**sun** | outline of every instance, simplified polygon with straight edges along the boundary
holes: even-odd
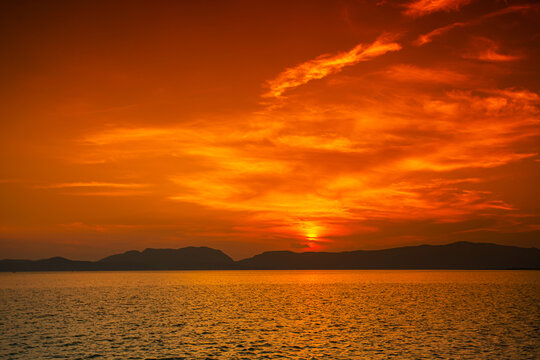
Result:
[[[321,234],[321,230],[322,230],[321,226],[315,223],[311,222],[305,222],[307,223],[303,223],[302,228],[303,233],[307,240],[310,241],[317,241],[319,238]]]

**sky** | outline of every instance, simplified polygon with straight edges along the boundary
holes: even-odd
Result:
[[[540,246],[540,4],[530,1],[439,0],[217,1],[7,1],[0,4],[1,73],[0,96],[0,258],[44,258],[54,256],[92,260],[133,249],[210,246],[239,259],[267,250],[342,251],[463,241],[489,242],[520,246]]]

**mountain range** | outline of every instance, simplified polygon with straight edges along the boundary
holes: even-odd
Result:
[[[364,250],[341,252],[311,252],[273,251],[265,252],[246,259],[235,261],[222,251],[206,247],[188,247],[177,249],[147,249],[141,252],[134,250],[109,256],[97,261],[77,261],[60,257],[38,260],[16,260],[10,259],[0,260],[0,271],[6,272],[25,271],[97,271],[120,270],[198,270],[299,269],[540,269],[540,250],[536,248],[526,248],[485,243],[457,242],[445,245],[425,245],[401,247],[379,250]]]

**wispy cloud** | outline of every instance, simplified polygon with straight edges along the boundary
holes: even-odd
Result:
[[[463,57],[466,58],[484,61],[493,62],[505,62],[518,60],[524,57],[519,55],[513,54],[506,54],[501,52],[501,48],[500,44],[492,40],[485,37],[476,37],[472,39],[470,48],[464,52]]]
[[[89,181],[91,182],[71,182],[50,184],[44,185],[39,185],[35,188],[47,188],[51,189],[58,188],[110,188],[127,189],[142,188],[149,187],[149,184],[129,183],[103,182]]]
[[[123,197],[140,196],[152,194],[147,191],[76,191],[78,192],[61,193],[64,195],[77,196],[100,197]]]
[[[39,185],[34,186],[34,188],[41,189],[56,189],[61,190],[60,194],[72,196],[83,196],[114,197],[138,196],[152,194],[148,189],[152,186],[150,184],[132,183],[104,182],[90,181],[88,182],[70,182]]]
[[[359,44],[349,51],[331,55],[322,55],[315,59],[287,69],[272,80],[267,83],[269,90],[263,95],[266,97],[279,97],[288,89],[302,85],[312,80],[323,78],[333,73],[339,72],[342,68],[354,65],[360,62],[370,60],[391,51],[397,51],[401,49],[401,45],[394,41],[396,35],[389,35],[387,34],[380,37],[374,42],[370,44]]]
[[[177,194],[170,196],[171,200],[195,203],[213,208],[259,214],[257,219],[273,222],[298,223],[297,232],[305,221],[314,222],[323,228],[337,221],[361,221],[379,219],[433,219],[455,221],[483,212],[515,210],[513,206],[496,198],[490,191],[467,189],[468,185],[482,183],[480,178],[439,179],[440,177],[458,170],[492,168],[534,156],[534,152],[517,151],[512,148],[515,142],[538,135],[538,130],[523,134],[523,128],[539,124],[532,106],[537,100],[533,93],[508,89],[498,90],[494,89],[473,94],[462,91],[451,91],[439,100],[425,98],[419,112],[418,105],[402,105],[397,94],[387,105],[395,111],[391,116],[385,116],[379,102],[367,109],[365,104],[338,110],[340,114],[313,110],[320,118],[302,122],[302,112],[292,115],[297,121],[267,138],[274,145],[269,149],[261,144],[257,152],[263,161],[270,158],[277,162],[282,161],[281,154],[297,154],[279,174],[270,169],[257,173],[240,173],[223,165],[203,174],[177,175],[172,180],[179,186]],[[330,118],[349,119],[350,128],[331,142],[321,130]],[[429,69],[398,67],[397,73],[404,72],[403,81],[415,81],[413,74],[435,75]],[[247,169],[254,160],[252,153],[236,152],[236,162]],[[396,178],[414,178],[409,181],[393,182],[388,176],[389,168]],[[449,71],[447,82],[460,81],[465,79]],[[285,136],[279,133],[297,133]],[[277,113],[268,116],[280,117]],[[418,175],[422,180],[413,180]],[[464,123],[457,118],[467,119]]]
[[[471,23],[469,23],[458,22],[445,26],[437,28],[430,32],[429,33],[420,35],[414,42],[414,45],[419,46],[421,46],[430,42],[433,41],[433,38],[444,34],[456,28],[467,26]]]
[[[405,15],[414,17],[423,16],[434,12],[443,11],[453,11],[457,10],[461,7],[471,2],[473,0],[415,0],[405,5],[406,9],[404,12]]]
[[[539,97],[530,91],[511,89],[487,89],[474,92],[455,90],[436,96],[420,91],[424,86],[437,86],[441,83],[460,84],[468,80],[468,76],[445,69],[423,68],[409,65],[395,65],[378,74],[390,79],[410,83],[401,93],[394,91],[391,98],[380,99],[366,95],[366,102],[339,107],[332,111],[314,105],[309,111],[292,101],[287,109],[271,110],[242,122],[226,124],[229,130],[218,131],[213,127],[192,126],[145,129],[114,130],[116,137],[108,133],[91,135],[90,139],[107,137],[107,142],[94,142],[91,148],[95,156],[111,157],[111,152],[128,152],[135,157],[146,156],[139,149],[149,150],[156,157],[174,156],[179,159],[195,155],[198,163],[208,165],[183,174],[176,174],[168,177],[176,186],[167,197],[172,200],[197,204],[217,209],[263,214],[267,220],[288,219],[327,219],[355,220],[374,218],[454,217],[484,209],[511,209],[510,205],[502,205],[485,193],[462,189],[452,185],[469,183],[463,179],[454,182],[430,180],[429,185],[417,186],[415,182],[395,184],[385,178],[389,168],[398,177],[410,177],[417,173],[432,173],[436,176],[462,169],[491,168],[534,156],[535,152],[514,150],[513,144],[538,134],[535,106]],[[58,188],[78,187],[143,188],[145,184],[95,182],[79,183],[75,182],[49,185]],[[124,141],[130,131],[137,134],[145,131],[146,135],[128,143]],[[376,93],[389,84],[380,81],[370,83],[378,86]],[[445,197],[455,198],[459,206],[443,201]],[[105,191],[90,191],[93,195],[109,194]],[[264,130],[264,124],[278,123]],[[415,97],[413,102],[408,91],[414,91]],[[310,100],[298,99],[305,105]]]
[[[536,3],[532,3],[528,4],[515,5],[509,6],[500,10],[494,11],[490,13],[480,16],[479,20],[489,19],[490,18],[499,16],[511,13],[520,13],[524,14],[530,11],[538,11],[540,8],[540,4]]]
[[[530,11],[536,11],[540,9],[540,4],[526,4],[524,5],[517,5],[506,7],[506,8],[481,15],[471,20],[463,22],[457,22],[437,28],[428,33],[420,35],[413,43],[414,45],[419,46],[429,43],[436,37],[443,35],[454,29],[458,28],[471,26],[480,24],[481,23],[492,18],[514,13],[526,13]]]
[[[114,164],[128,163],[130,167],[142,160],[169,164],[166,169],[151,175],[152,181],[164,184],[160,196],[174,204],[191,204],[215,211],[243,214],[236,224],[245,229],[260,229],[260,235],[270,233],[284,237],[305,237],[307,223],[320,229],[319,233],[331,236],[352,231],[365,231],[352,226],[371,221],[459,221],[474,216],[493,216],[497,212],[515,211],[515,206],[500,199],[491,191],[481,190],[483,177],[461,177],[459,173],[493,168],[535,156],[537,151],[528,146],[540,133],[536,107],[540,96],[525,89],[488,87],[471,90],[476,84],[475,73],[459,72],[443,67],[424,67],[408,64],[394,64],[363,78],[346,78],[340,85],[338,101],[321,104],[311,91],[309,97],[301,92],[293,98],[286,98],[282,107],[266,109],[242,118],[206,123],[196,122],[168,126],[117,128],[86,135],[80,151],[73,156]],[[69,195],[108,196],[124,196],[146,190],[146,184],[115,182],[73,182],[48,185],[52,188],[85,189]],[[362,96],[348,99],[346,94],[362,92]],[[184,163],[190,164],[185,172],[177,168]]]
[[[442,68],[424,68],[408,64],[398,64],[400,65],[395,65],[385,70],[384,74],[392,80],[411,82],[438,83],[447,84],[459,84],[469,80],[469,76],[465,75],[465,74]]]
[[[82,140],[86,142],[98,145],[105,145],[113,143],[138,141],[159,136],[165,136],[171,133],[168,129],[145,127],[147,128],[122,128],[112,129],[108,131],[90,136]]]

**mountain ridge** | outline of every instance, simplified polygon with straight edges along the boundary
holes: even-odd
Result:
[[[99,271],[122,270],[278,270],[311,269],[540,269],[540,250],[534,247],[527,248],[489,243],[479,243],[460,241],[443,245],[417,245],[375,250],[358,250],[339,252],[317,252],[267,251],[248,258],[235,261],[220,250],[203,246],[199,247],[192,246],[176,249],[160,249],[148,248],[142,251],[130,250],[120,254],[114,254],[96,261],[79,261],[58,257],[36,260],[0,259],[0,272],[19,271]]]

